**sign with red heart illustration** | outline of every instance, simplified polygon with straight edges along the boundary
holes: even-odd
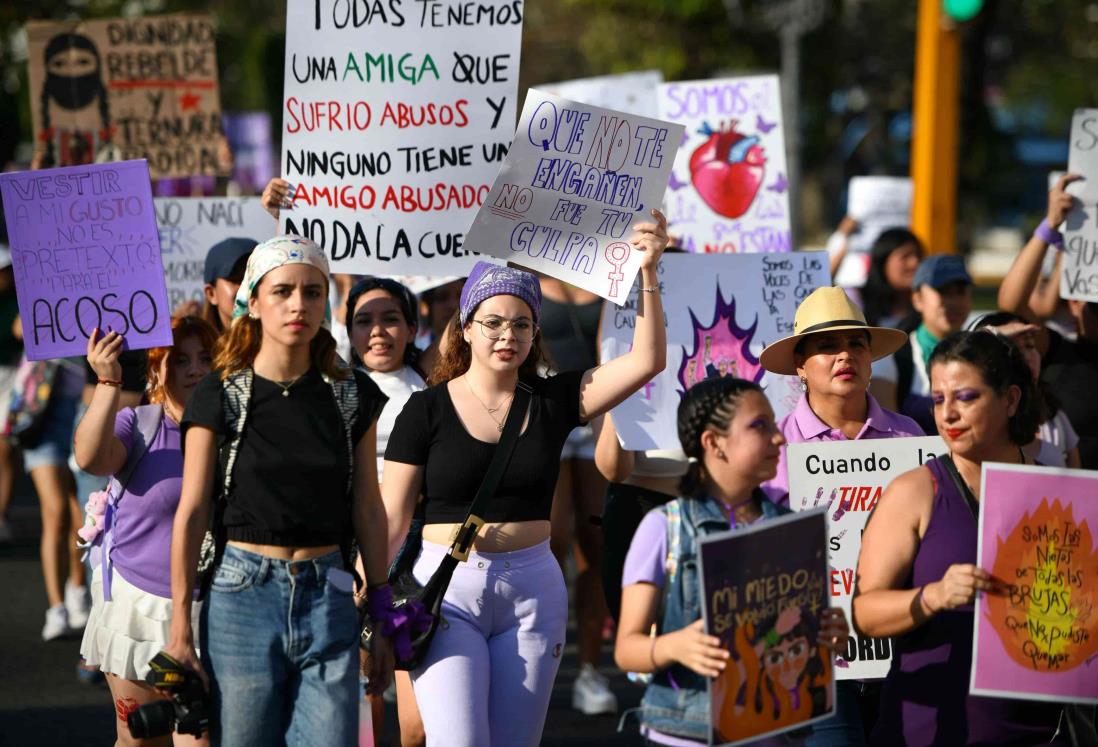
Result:
[[[651,211],[659,206],[683,129],[681,125],[580,103],[530,88],[516,134],[505,161],[465,240],[468,246],[588,290],[620,305],[626,301],[644,255],[629,244],[634,224],[655,222]]]
[[[662,84],[659,91],[660,117],[686,126],[665,198],[672,235],[678,237],[681,247],[695,253],[742,253],[791,251],[787,171],[778,75],[761,75],[748,77]]]

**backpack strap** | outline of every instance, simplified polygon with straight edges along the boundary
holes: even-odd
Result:
[[[240,442],[246,425],[251,399],[254,377],[254,373],[251,367],[246,367],[231,374],[223,381],[222,392],[223,417],[228,435],[228,452],[224,471],[220,501],[224,501],[231,491],[233,470],[239,449]]]
[[[354,453],[353,430],[356,424],[359,413],[359,393],[357,383],[353,375],[347,379],[337,379],[324,374],[323,378],[330,387],[341,417],[348,457],[347,492],[349,497],[353,484],[354,460]]]
[[[139,464],[159,432],[164,414],[162,405],[156,404],[135,407],[135,427],[132,434],[132,441],[123,467],[114,474],[108,486],[108,500],[104,517],[104,530],[101,535],[102,539],[102,553],[101,557],[103,594],[105,601],[112,601],[111,588],[112,569],[111,554],[115,516],[117,506]]]

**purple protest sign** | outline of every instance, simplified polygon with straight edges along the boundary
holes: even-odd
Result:
[[[146,160],[130,161],[1,174],[0,181],[27,357],[32,361],[86,354],[87,338],[95,328],[123,333],[127,350],[171,345],[170,317],[148,169]]]

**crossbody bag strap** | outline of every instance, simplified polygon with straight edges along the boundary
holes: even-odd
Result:
[[[946,455],[938,458],[960,494],[963,498],[968,508],[974,519],[978,522],[979,506],[978,502],[975,498],[970,489],[961,476],[955,464],[952,459],[951,455]]]
[[[468,557],[469,550],[480,528],[486,522],[480,517],[489,499],[494,495],[509,462],[526,416],[532,390],[526,383],[518,381],[512,403],[501,436],[481,484],[470,506],[469,511],[447,555],[458,561],[464,562]]]

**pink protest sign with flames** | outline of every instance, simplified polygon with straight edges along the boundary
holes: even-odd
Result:
[[[660,266],[660,285],[664,300],[667,340],[667,365],[664,371],[614,410],[614,423],[626,449],[677,448],[676,408],[684,390],[710,376],[731,375],[761,384],[779,418],[793,408],[800,394],[796,378],[769,374],[761,366],[757,357],[765,345],[792,333],[793,316],[798,302],[816,288],[831,283],[825,254],[799,252],[786,254],[665,255]],[[637,290],[634,286],[622,307],[603,307],[601,360],[606,361],[630,350],[636,312]]]

